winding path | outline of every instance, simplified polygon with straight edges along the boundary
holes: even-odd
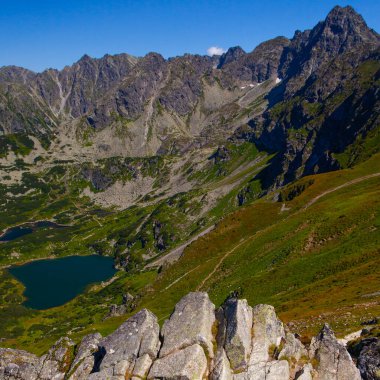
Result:
[[[216,226],[212,225],[195,236],[183,244],[169,252],[169,253],[146,265],[144,269],[147,269],[160,266],[166,262],[172,262],[180,258],[185,248],[197,239],[213,230]]]
[[[247,242],[251,240],[257,236],[257,235],[263,233],[274,225],[270,225],[262,230],[258,231],[251,236],[245,239],[240,241],[236,246],[227,252],[222,256],[213,270],[203,280],[198,286],[196,290],[200,291],[205,284],[216,272],[220,267],[226,258],[237,249]],[[380,176],[380,171],[369,175],[363,176],[347,182],[334,188],[328,190],[311,199],[299,212],[305,210],[316,202],[321,198],[329,194],[351,185],[359,183],[365,180]],[[295,215],[296,213],[291,214],[284,219],[280,219],[281,222],[291,216]]]
[[[358,183],[359,183],[365,180],[380,176],[380,172],[379,172],[361,177],[354,179],[336,187],[326,191],[315,197],[309,202],[304,206],[303,210],[307,209],[309,207],[320,199],[326,195],[341,189],[348,186]]]

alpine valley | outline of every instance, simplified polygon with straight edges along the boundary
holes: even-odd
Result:
[[[249,53],[237,46],[218,56],[186,55],[167,59],[155,52],[139,58],[127,54],[107,55],[97,60],[86,55],[61,71],[52,69],[37,73],[15,66],[0,67],[0,230],[0,339],[0,380],[93,379],[194,379],[323,380],[380,379],[380,37],[352,7],[336,7],[311,30],[296,31],[293,38],[278,37],[262,43]],[[112,257],[116,269],[106,281],[89,284],[79,295],[59,306],[39,310],[26,306],[25,285],[14,277],[11,269],[34,260],[93,255]]]

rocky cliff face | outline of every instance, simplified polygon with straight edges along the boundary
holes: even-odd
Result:
[[[266,111],[249,121],[249,127],[244,126],[237,130],[237,137],[248,138],[263,149],[277,154],[271,165],[260,177],[267,186],[280,186],[305,175],[339,169],[343,164],[336,157],[348,149],[361,150],[358,146],[350,147],[358,141],[365,138],[379,127],[379,95],[378,89],[380,74],[379,47],[380,39],[378,34],[367,27],[362,17],[350,7],[335,7],[325,20],[309,31],[296,32],[289,45],[284,48],[279,67],[279,76],[284,80],[268,94],[270,104]],[[356,160],[353,153],[345,165],[351,164]]]
[[[323,380],[360,380],[361,376],[345,347],[337,341],[331,329],[326,325],[307,347],[278,319],[272,306],[266,305],[249,306],[246,300],[230,298],[219,308],[215,307],[206,293],[199,292],[188,294],[177,304],[173,313],[160,329],[156,316],[144,308],[125,322],[112,334],[104,338],[97,333],[86,336],[79,345],[75,346],[73,342],[67,338],[62,338],[41,358],[23,351],[8,349],[0,349],[0,379],[9,380],[39,380],[64,379],[76,380],[175,379],[206,379],[287,380],[291,379],[306,380],[318,379]]]
[[[102,157],[125,156],[178,155],[225,144],[227,139],[247,139],[266,151],[278,154],[260,178],[265,187],[278,187],[303,175],[337,169],[345,165],[335,157],[349,149],[348,167],[360,154],[361,147],[352,145],[367,138],[379,124],[379,54],[380,38],[351,7],[335,7],[326,18],[311,30],[297,31],[291,40],[281,36],[265,42],[248,53],[235,46],[218,58],[188,54],[166,60],[160,54],[154,53],[138,58],[123,54],[95,59],[85,56],[73,65],[59,71],[50,69],[38,74],[18,67],[4,67],[0,69],[0,134],[24,133],[38,138],[46,150],[40,154],[46,160],[64,159],[91,160]]]

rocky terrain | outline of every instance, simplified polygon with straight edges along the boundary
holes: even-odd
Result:
[[[239,47],[232,48],[220,57],[186,55],[165,60],[160,54],[152,53],[138,58],[123,54],[95,59],[85,55],[78,62],[59,71],[52,69],[37,74],[16,66],[0,68],[0,132],[5,136],[16,133],[37,137],[40,159],[94,160],[100,157],[127,156],[144,156],[176,154],[197,150],[200,155],[204,154],[202,147],[218,147],[239,128],[238,136],[243,136],[267,151],[279,153],[270,170],[275,170],[276,178],[267,178],[268,184],[288,182],[305,174],[337,169],[342,165],[333,154],[342,152],[360,136],[365,136],[378,125],[378,72],[380,38],[351,7],[335,7],[326,18],[311,30],[297,31],[291,41],[281,36],[263,43],[247,54]],[[6,147],[17,151],[17,145],[3,137],[3,155],[7,154]],[[338,144],[336,137],[342,137]]]
[[[377,377],[379,336],[368,334],[348,345],[353,361],[327,326],[311,342],[309,338],[328,320],[340,338],[380,313],[378,277],[379,220],[380,76],[380,37],[352,7],[336,7],[311,30],[296,31],[292,38],[278,37],[264,42],[250,52],[234,46],[221,56],[186,55],[167,59],[153,52],[141,58],[122,54],[95,59],[85,55],[79,61],[61,70],[50,69],[38,74],[15,66],[0,67],[0,231],[38,221],[55,222],[65,228],[43,227],[17,239],[0,244],[0,346],[25,349],[34,353],[1,348],[0,373],[4,379],[28,379],[185,378],[348,379]],[[24,307],[24,287],[8,273],[7,267],[37,259],[92,254],[113,256],[118,273],[108,282],[95,285],[67,304],[49,310],[35,311]],[[250,303],[271,303],[302,341],[281,324],[270,306],[249,307],[243,299],[223,301],[232,290],[243,289]],[[192,291],[207,291],[215,304],[224,306],[217,310],[204,293],[191,293],[180,302],[170,320],[159,330],[158,322],[166,318],[180,298]],[[96,333],[85,337],[81,345],[72,343],[92,331],[109,334],[135,310],[150,309],[158,316],[142,310],[105,338]],[[134,297],[131,305],[120,298],[127,293]],[[50,349],[52,342],[67,334]]]
[[[85,336],[77,346],[68,338],[62,338],[41,358],[23,351],[0,348],[0,379],[13,380],[90,379],[94,380],[157,379],[214,379],[287,380],[291,379],[306,380],[346,380],[377,379],[380,361],[379,353],[374,346],[359,350],[358,369],[344,345],[338,342],[329,326],[325,324],[320,333],[305,345],[278,319],[273,306],[261,304],[251,307],[246,300],[230,296],[221,307],[216,309],[205,292],[193,292],[182,298],[169,318],[160,329],[156,316],[144,308],[130,318],[111,334],[105,337],[95,333]],[[375,339],[372,344],[377,346],[380,342]]]

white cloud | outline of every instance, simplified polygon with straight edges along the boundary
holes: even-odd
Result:
[[[207,54],[210,56],[217,55],[221,55],[226,51],[223,48],[215,46],[214,46],[207,48]]]

